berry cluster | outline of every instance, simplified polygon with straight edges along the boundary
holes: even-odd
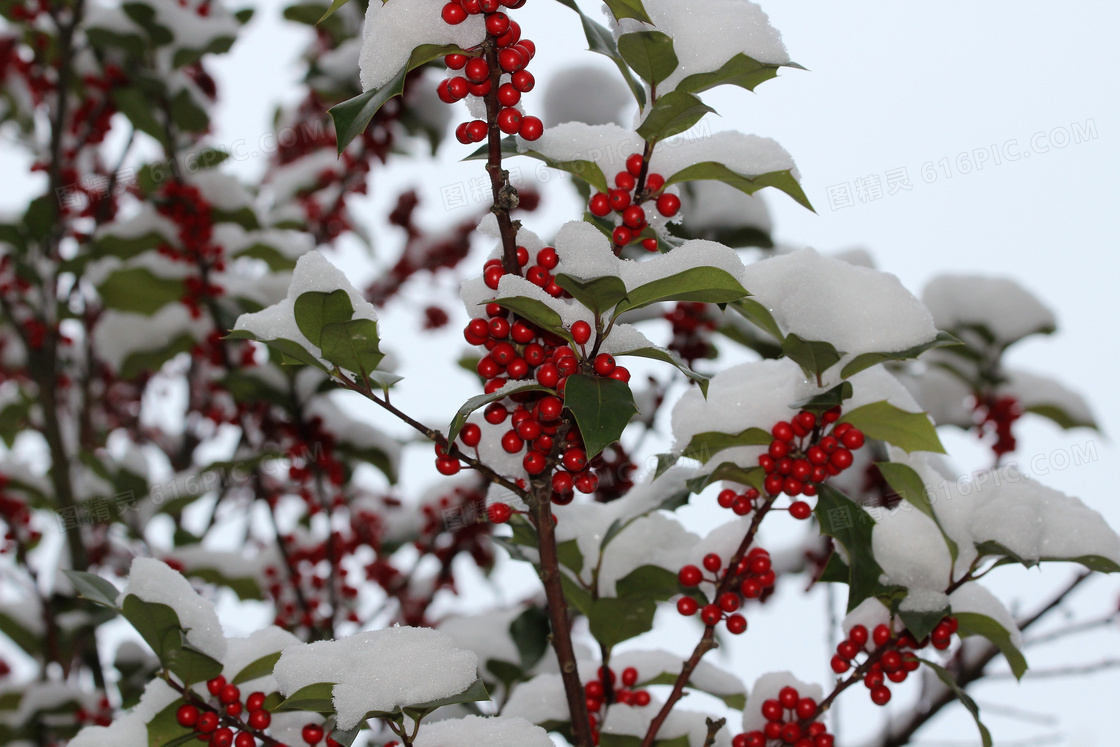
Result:
[[[538,251],[535,258],[535,264],[529,265],[530,253],[525,247],[518,246],[516,250],[518,264],[519,268],[525,268],[525,278],[554,298],[569,297],[561,287],[556,284],[551,273],[559,264],[559,258],[554,247],[545,247]],[[500,259],[490,259],[484,265],[483,279],[487,286],[496,291],[501,279],[507,273]]]
[[[777,699],[766,699],[761,706],[761,713],[767,722],[762,730],[757,730],[737,735],[732,739],[732,747],[767,747],[771,745],[791,745],[795,747],[834,747],[834,737],[828,733],[826,725],[813,719],[818,715],[819,707],[816,701],[809,697],[802,698],[796,688],[788,686],[781,689]]]
[[[621,704],[636,707],[644,707],[649,705],[651,699],[648,691],[632,689],[639,681],[639,671],[633,667],[626,667],[621,674],[621,687],[616,687],[616,675],[613,670],[601,667],[598,672],[597,679],[588,682],[585,686],[585,695],[592,733],[595,744],[599,743],[599,727],[603,720],[604,709],[612,704]]]
[[[622,223],[613,230],[612,237],[617,252],[634,242],[639,242],[647,250],[653,252],[658,250],[658,240],[647,230],[647,212],[641,205],[647,201],[654,200],[658,213],[667,218],[675,216],[679,210],[681,202],[677,195],[663,191],[665,180],[661,175],[652,173],[646,176],[644,188],[637,192],[638,185],[645,163],[642,154],[634,154],[627,158],[625,170],[617,173],[614,180],[615,188],[605,192],[599,192],[591,197],[588,208],[594,216],[604,218],[614,212]]]
[[[885,681],[900,683],[908,677],[909,673],[918,669],[920,665],[918,658],[911,652],[931,644],[938,650],[944,650],[950,645],[952,636],[958,629],[957,619],[948,615],[936,625],[929,638],[919,642],[906,630],[896,636],[887,624],[878,624],[870,634],[864,625],[856,625],[851,628],[847,638],[837,646],[837,653],[832,657],[831,668],[838,674],[843,674],[851,668],[853,661],[862,653],[869,652],[861,667],[864,685],[870,690],[871,700],[880,707],[891,700],[891,692]],[[869,641],[873,644],[873,649],[868,652]]]
[[[193,729],[200,740],[207,741],[210,747],[257,747],[258,733],[268,728],[271,722],[271,712],[264,707],[266,696],[264,692],[253,692],[242,702],[240,689],[220,676],[206,682],[208,692],[218,702],[211,707],[201,708],[188,702],[177,709],[176,718],[180,726]]]
[[[1016,398],[1012,396],[1000,397],[976,398],[975,409],[978,430],[982,439],[989,431],[996,433],[996,440],[992,446],[995,456],[1000,457],[1015,450],[1016,440],[1012,432],[1012,426],[1023,413]]]
[[[710,601],[702,607],[692,596],[681,597],[677,602],[678,613],[687,616],[694,615],[699,609],[701,620],[708,626],[715,626],[721,621],[725,621],[728,631],[736,635],[743,633],[747,628],[747,619],[737,612],[745,599],[758,599],[775,584],[776,576],[772,569],[769,553],[763,548],[755,547],[733,568],[728,568],[721,574],[722,560],[716,553],[708,553],[701,562],[705,570],[714,575],[705,579],[704,571],[694,565],[687,565],[681,568],[678,574],[678,580],[684,587],[693,588],[705,582],[711,583],[719,589],[728,574],[732,575],[731,589],[720,594],[714,602]]]
[[[223,293],[223,289],[209,281],[209,271],[221,272],[225,269],[224,250],[220,245],[213,243],[213,224],[211,207],[196,187],[171,180],[163,189],[157,207],[159,213],[174,222],[178,229],[179,248],[166,243],[158,247],[158,252],[172,261],[192,264],[198,268],[200,275],[190,276],[184,279],[185,292],[180,302],[188,308],[192,317],[199,318],[207,298],[218,296]]]
[[[672,339],[667,348],[677,353],[691,366],[695,360],[708,358],[714,356],[714,348],[710,341],[710,332],[716,328],[716,322],[706,314],[707,304],[696,302],[676,302],[672,310],[664,314],[664,318],[672,324]]]
[[[839,419],[841,411],[838,406],[818,415],[802,409],[791,421],[781,421],[772,428],[773,441],[769,444],[767,453],[760,455],[758,460],[766,475],[764,486],[766,493],[772,496],[784,493],[792,497],[800,495],[815,496],[818,484],[850,467],[854,460],[851,452],[862,447],[865,441],[864,433],[847,423],[839,423],[825,431]],[[796,501],[790,507],[790,512],[796,519],[807,519],[811,514],[811,509],[804,501]]]
[[[499,70],[493,70],[485,55],[486,44],[467,54],[452,54],[445,57],[447,68],[463,74],[443,80],[437,88],[438,97],[446,103],[454,103],[469,96],[485,97],[495,93],[499,108],[496,122],[499,129],[509,135],[517,134],[529,142],[539,139],[543,133],[543,123],[536,116],[524,116],[517,107],[523,94],[533,89],[535,82],[533,75],[525,68],[535,55],[535,45],[531,40],[522,39],[520,26],[499,9],[503,6],[512,9],[522,6],[526,0],[452,0],[443,7],[442,19],[451,26],[461,24],[471,15],[484,14],[488,41],[498,50],[496,60]],[[459,124],[455,137],[464,144],[484,141],[489,133],[489,125],[481,119]],[[499,87],[494,93],[496,72]]]

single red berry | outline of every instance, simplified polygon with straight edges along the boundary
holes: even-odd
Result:
[[[227,705],[237,701],[240,699],[240,691],[238,687],[232,684],[224,685],[218,694],[218,699],[222,704]]]
[[[800,725],[796,722],[788,722],[781,728],[781,739],[788,744],[793,744],[802,738],[802,730]]]
[[[195,729],[199,732],[204,734],[208,734],[214,731],[217,727],[219,723],[219,718],[217,714],[211,711],[207,711],[199,716]]]
[[[571,329],[572,338],[578,345],[584,345],[590,339],[591,331],[590,325],[586,321],[579,320],[572,324]]]
[[[481,440],[481,429],[476,423],[467,423],[462,429],[459,434],[459,439],[466,447],[477,447]]]
[[[780,474],[769,474],[764,481],[764,487],[768,495],[777,495],[782,492],[784,480]]]
[[[698,603],[691,597],[681,597],[677,602],[677,608],[679,613],[684,616],[690,616],[695,615],[699,607]]]
[[[592,196],[589,205],[589,212],[598,217],[604,217],[610,213],[612,209],[608,195],[605,193],[600,192]]]
[[[597,699],[602,699],[605,694],[603,683],[597,680],[591,680],[585,686],[585,693],[587,697]]]
[[[453,70],[461,70],[466,64],[468,59],[466,55],[454,53],[445,56],[444,61],[447,67]]]
[[[830,664],[831,668],[835,673],[840,674],[847,672],[851,666],[850,661],[838,655],[833,655]]]
[[[518,134],[525,140],[530,141],[536,141],[543,135],[543,123],[538,117],[532,116],[525,116],[522,119]]]
[[[467,124],[466,131],[472,142],[480,142],[486,139],[488,131],[488,125],[483,120],[473,120]]]
[[[849,629],[848,638],[852,643],[861,648],[866,645],[869,638],[869,634],[867,628],[862,625],[858,624]]]
[[[626,171],[616,173],[615,184],[617,188],[628,192],[632,192],[636,185],[636,178]]]
[[[613,210],[621,212],[631,205],[631,197],[628,191],[618,189],[613,189],[608,192],[610,205]]]
[[[781,421],[773,426],[771,433],[777,441],[787,442],[791,441],[794,437],[793,429],[790,423],[785,421]]]
[[[775,459],[783,459],[789,454],[789,443],[785,440],[773,440],[768,447],[768,454]]]
[[[657,192],[665,185],[665,179],[662,175],[654,173],[647,174],[646,183],[646,188],[651,192]]]
[[[177,709],[176,718],[180,726],[187,727],[192,727],[199,721],[199,709],[195,706],[188,704],[184,704]]]
[[[226,684],[226,680],[224,676],[219,676],[212,679],[207,682],[207,688],[209,693],[214,696],[218,696],[222,689]]]
[[[794,709],[800,699],[800,694],[794,687],[787,686],[782,688],[779,692],[778,700],[784,709]]]
[[[489,78],[490,74],[489,66],[484,58],[478,57],[474,57],[469,60],[465,66],[464,71],[467,80],[475,83],[479,83]]]
[[[881,624],[876,626],[873,632],[873,641],[876,646],[881,646],[887,643],[892,637],[890,629],[885,624]]]
[[[532,74],[526,70],[520,70],[511,75],[511,83],[515,89],[523,93],[531,91],[535,85],[535,80]]]
[[[535,43],[529,39],[525,38],[516,42],[517,46],[521,47],[523,52],[527,57],[530,60],[535,57],[536,49]]]
[[[593,366],[596,373],[601,376],[608,376],[616,367],[614,359],[610,354],[602,353],[596,356]]]
[[[521,51],[514,47],[508,47],[499,51],[498,58],[499,65],[504,72],[512,73],[520,71],[524,68],[528,61]]]
[[[641,206],[632,204],[624,210],[622,216],[624,224],[632,229],[636,230],[642,228],[645,224],[645,214],[644,210]]]
[[[523,439],[519,436],[515,430],[509,430],[501,437],[501,445],[506,452],[512,454],[520,452],[523,447],[524,443]]]
[[[487,96],[492,89],[493,84],[490,78],[488,78],[479,82],[469,82],[468,89],[469,94],[479,98]]]
[[[877,705],[884,706],[891,700],[891,691],[886,686],[881,686],[871,690],[871,701]]]
[[[720,506],[724,508],[730,508],[739,496],[734,490],[726,489],[721,491],[717,497],[717,501]]]
[[[537,263],[543,267],[550,270],[555,269],[560,261],[556,251],[554,247],[545,247],[538,252],[537,257]]]
[[[256,730],[262,730],[268,727],[271,722],[271,716],[268,710],[256,710],[249,714],[247,722],[250,727]]]
[[[761,707],[761,713],[766,720],[772,722],[781,722],[784,718],[784,712],[781,704],[775,699],[767,699]]]
[[[726,623],[728,631],[734,635],[739,635],[746,631],[747,627],[747,620],[743,615],[736,613],[728,616]]]
[[[523,459],[523,465],[527,473],[534,476],[543,473],[546,467],[547,460],[544,454],[536,451],[528,451]]]
[[[664,217],[673,217],[679,210],[681,203],[680,198],[674,194],[664,193],[658,197],[656,204],[658,210]]]
[[[543,398],[538,404],[538,411],[540,419],[548,422],[556,420],[560,417],[564,406],[559,398],[550,395]]]
[[[245,703],[248,711],[252,712],[262,710],[266,697],[265,693],[257,691],[250,694]]]
[[[487,512],[489,520],[493,523],[500,524],[508,521],[512,514],[511,508],[506,503],[494,503],[488,507]]]
[[[237,733],[234,739],[234,747],[256,747],[256,739],[252,734],[243,731]]]
[[[638,672],[636,668],[632,667],[626,667],[621,674],[621,681],[624,686],[628,687],[632,687],[638,682]]]
[[[644,160],[642,155],[635,153],[627,158],[626,163],[626,169],[629,174],[635,178],[640,176]]]
[[[517,109],[511,108],[504,108],[499,113],[497,119],[499,128],[506,134],[515,134],[519,131],[522,121],[522,115]]]
[[[734,612],[739,609],[740,603],[739,596],[731,592],[725,592],[719,596],[717,603],[720,608],[725,612],[729,613]]]
[[[486,18],[485,24],[487,33],[493,36],[499,36],[503,34],[509,29],[510,21],[507,15],[503,13],[494,13]]]
[[[695,587],[702,581],[703,575],[700,569],[694,565],[686,565],[681,568],[678,574],[678,578],[681,584],[687,587]]]
[[[610,378],[626,383],[630,380],[630,372],[624,367],[620,366],[616,366],[609,375]]]
[[[807,503],[801,501],[797,501],[792,503],[789,509],[791,517],[800,520],[807,520],[812,514],[812,510]]]
[[[562,457],[562,464],[569,472],[579,472],[586,468],[587,464],[587,459],[586,454],[583,449],[573,447],[565,451]]]
[[[464,9],[462,5],[457,2],[448,2],[443,8],[441,14],[444,21],[450,25],[456,25],[460,24],[466,20],[468,14]]]
[[[641,243],[644,249],[650,252],[656,252],[659,248],[657,238],[649,238],[643,239]]]
[[[718,554],[710,553],[703,557],[703,564],[704,568],[713,573],[719,571],[722,566],[722,560]]]
[[[496,402],[488,405],[484,412],[484,418],[489,424],[496,425],[502,423],[508,415],[508,411],[506,407]]]
[[[459,100],[449,91],[449,80],[443,80],[437,86],[437,97],[444,103],[450,104]]]
[[[209,743],[210,747],[231,747],[233,740],[233,733],[231,729],[227,727],[222,727],[215,730],[210,738]]]
[[[708,626],[715,626],[722,618],[722,613],[717,605],[713,604],[706,604],[701,611],[701,619],[704,624]]]
[[[314,724],[307,724],[302,728],[301,736],[306,743],[313,746],[323,739],[324,731],[320,725]]]
[[[457,459],[451,458],[437,458],[436,463],[436,467],[437,471],[446,476],[450,476],[458,473],[461,468],[461,464]]]
[[[612,237],[613,241],[616,246],[626,246],[630,244],[633,239],[633,232],[628,228],[624,226],[618,226],[613,230]]]
[[[853,459],[851,452],[846,448],[838,448],[830,455],[830,463],[837,468],[841,470],[846,469],[851,466]]]
[[[552,484],[553,490],[560,494],[567,494],[572,492],[574,483],[572,475],[567,472],[555,472],[552,477]]]

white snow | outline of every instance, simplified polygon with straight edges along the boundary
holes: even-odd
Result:
[[[585,65],[569,65],[552,75],[548,80],[543,99],[543,118],[547,133],[554,126],[573,121],[595,125],[617,123],[623,110],[631,104],[631,95],[612,69],[607,72],[602,66]]]
[[[505,609],[499,609],[478,614],[447,617],[438,624],[438,630],[450,636],[456,647],[474,652],[483,666],[487,661],[495,660],[519,664],[522,658],[510,632],[510,625],[525,611],[524,607],[516,606]]]
[[[359,68],[359,63],[363,42],[357,38],[352,38],[344,41],[336,48],[327,50],[317,57],[316,64],[324,74],[339,81],[351,82]]]
[[[171,704],[180,699],[181,695],[161,679],[157,678],[149,681],[138,703],[128,712],[107,727],[91,726],[84,729],[68,744],[72,747],[147,747],[149,743],[147,724],[159,713]]]
[[[598,579],[599,596],[616,597],[616,582],[641,566],[652,565],[675,572],[689,561],[693,548],[699,541],[699,537],[685,529],[674,517],[657,512],[636,519],[611,540],[603,552]]]
[[[1044,406],[1058,407],[1077,423],[1089,425],[1094,422],[1092,411],[1083,397],[1056,379],[1019,369],[1005,369],[1001,372],[1009,380],[996,389],[997,396],[1010,395],[1016,397],[1022,409]]]
[[[746,267],[746,286],[759,302],[768,308],[785,334],[795,333],[804,339],[829,342],[839,351],[852,356],[867,352],[891,352],[904,350],[932,340],[937,334],[933,316],[893,275],[821,255],[813,249],[804,250],[763,260]]]
[[[899,378],[937,425],[954,425],[968,429],[973,423],[971,400],[972,394],[970,388],[962,379],[939,366],[928,365],[919,373],[904,373]],[[939,357],[939,351],[931,351],[930,359]]]
[[[345,291],[349,297],[354,311],[352,318],[377,321],[376,310],[349,281],[341,271],[326,259],[322,253],[313,251],[301,257],[296,265],[286,299],[257,313],[240,315],[234,328],[252,333],[261,341],[287,339],[297,343],[312,354],[318,356],[319,348],[311,343],[300,330],[295,320],[294,305],[300,295],[307,292],[332,292],[340,289]]]
[[[1053,314],[1040,300],[1014,280],[1003,277],[946,274],[936,277],[927,284],[921,298],[931,312],[938,327],[952,331],[963,326],[984,325],[995,337],[998,345],[1007,345],[1029,334],[1055,328],[1056,322]]]
[[[676,676],[680,673],[683,661],[682,655],[662,650],[635,650],[612,654],[611,667],[618,674],[628,667],[634,667],[639,673],[639,683],[648,681],[666,673]],[[702,659],[694,670],[689,679],[689,686],[719,696],[746,693],[745,686],[738,676],[717,666],[710,661]]]
[[[446,0],[394,0],[386,3],[370,2],[363,28],[363,43],[359,62],[363,90],[377,89],[389,82],[408,62],[414,50],[419,46],[428,44],[441,45],[453,44],[464,50],[482,43],[486,34],[482,15],[469,16],[465,22],[452,26],[443,21],[441,12]]]
[[[633,130],[612,124],[586,124],[582,122],[573,121],[546,128],[538,141],[529,142],[519,138],[518,142],[520,151],[532,150],[554,161],[588,161],[597,165],[609,183],[613,184],[613,177],[620,171],[625,170],[625,161],[629,156],[643,151],[644,141]]]
[[[720,163],[739,174],[752,177],[772,172],[790,170],[795,179],[800,179],[800,174],[790,154],[776,141],[770,138],[729,130],[714,133],[703,137],[667,140],[656,147],[650,162],[651,172],[660,174],[668,180],[677,173],[693,165],[708,162]]]
[[[161,561],[147,558],[137,558],[132,561],[128,582],[116,602],[121,605],[127,596],[133,595],[146,602],[163,604],[171,607],[176,614],[190,644],[212,657],[221,660],[227,651],[227,643],[212,603],[198,595],[184,577]]]
[[[169,303],[151,316],[113,310],[106,310],[98,320],[93,332],[93,348],[98,358],[109,365],[114,371],[119,372],[130,355],[140,352],[158,350],[185,334],[197,341],[204,339],[213,328],[212,321],[205,315],[197,319],[191,318],[188,309],[180,303]]]
[[[862,602],[857,607],[847,614],[842,622],[842,629],[846,637],[850,633],[851,629],[857,625],[864,625],[870,634],[877,625],[890,623],[890,610],[876,598],[870,597]]]
[[[475,747],[481,745],[488,747],[552,747],[553,743],[545,730],[519,717],[484,717],[471,715],[461,719],[453,719],[423,724],[413,744],[417,747]]]
[[[230,681],[247,666],[261,658],[281,651],[290,646],[300,644],[300,640],[289,632],[273,624],[252,633],[248,637],[227,639],[229,650],[223,662],[223,675]],[[243,691],[260,690],[270,692],[276,688],[276,683],[271,674],[244,682],[241,686]]]
[[[477,677],[478,660],[474,653],[456,648],[450,636],[434,629],[409,627],[395,627],[381,630],[364,632],[344,639],[296,645],[285,649],[273,672],[285,697],[308,685],[323,682],[335,683],[333,698],[339,728],[346,730],[358,725],[369,711],[388,712],[400,707],[419,704],[455,695],[466,690]]]
[[[750,195],[718,181],[704,180],[689,183],[689,189],[682,192],[681,214],[687,217],[689,228],[694,231],[714,230],[751,227],[767,233],[773,231],[773,223],[766,203],[758,193]]]
[[[760,62],[776,64],[789,63],[789,57],[779,33],[770,23],[766,14],[757,4],[743,0],[644,0],[644,6],[655,27],[672,38],[680,66],[658,86],[658,92],[663,94],[676,88],[679,82],[690,75],[718,70],[740,52]],[[649,29],[648,25],[632,19],[621,19],[615,35]]]

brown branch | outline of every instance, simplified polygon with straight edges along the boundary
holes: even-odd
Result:
[[[490,71],[491,91],[484,97],[486,108],[488,131],[488,159],[486,169],[490,177],[493,201],[492,211],[496,217],[502,241],[503,254],[502,259],[503,268],[507,273],[520,275],[520,268],[517,258],[516,246],[518,229],[510,218],[510,209],[517,206],[517,192],[508,181],[508,172],[502,169],[501,132],[497,124],[498,114],[501,108],[497,95],[500,85],[502,70],[499,64],[496,46],[489,38],[484,44],[484,56]]]
[[[707,730],[707,735],[703,747],[713,747],[717,734],[723,728],[726,723],[726,718],[721,718],[717,720],[706,718]]]

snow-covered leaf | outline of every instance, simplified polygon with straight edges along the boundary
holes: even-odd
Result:
[[[110,274],[96,289],[107,308],[150,316],[154,314],[169,303],[176,302],[183,297],[185,290],[182,280],[159,277],[144,267],[132,267],[118,270]]]
[[[819,381],[823,373],[840,361],[845,353],[839,351],[829,342],[804,340],[798,335],[790,333],[785,339],[782,346],[783,353],[799,365],[807,377],[816,377]]]
[[[743,298],[749,294],[737,279],[724,269],[708,266],[696,266],[682,272],[632,288],[614,309],[615,318],[627,311],[642,308],[651,304],[664,301],[686,301],[708,303],[729,303]]]
[[[959,625],[958,633],[963,637],[971,635],[980,635],[988,640],[999,649],[1011,668],[1016,678],[1021,679],[1027,670],[1028,666],[1024,656],[1014,643],[1010,632],[996,620],[980,613],[953,611]]]
[[[591,459],[620,438],[626,426],[637,412],[632,393],[626,383],[610,378],[579,374],[568,376],[565,392],[565,405],[572,413],[583,437],[587,458]]]
[[[566,339],[570,339],[570,334],[564,326],[561,315],[544,303],[536,299],[524,296],[495,298],[494,302],[535,324],[543,329],[558,335]]]
[[[768,446],[773,440],[772,435],[761,428],[751,427],[737,434],[730,434],[715,432],[706,432],[694,435],[680,456],[698,460],[702,463],[706,463],[716,454],[723,450],[737,446],[759,445]]]
[[[346,322],[326,324],[322,329],[320,341],[323,358],[346,370],[365,376],[372,372],[385,356],[380,350],[377,323],[368,319],[355,319]]]
[[[736,311],[753,323],[768,333],[781,343],[785,338],[769,309],[753,298],[745,298],[728,304],[728,307]]]
[[[844,379],[872,366],[888,361],[898,361],[916,358],[930,349],[942,347],[958,346],[963,344],[957,337],[940,330],[934,339],[903,351],[893,352],[880,352],[864,353],[855,357],[842,368],[841,375]]]
[[[300,688],[283,700],[274,710],[279,711],[306,711],[329,714],[334,712],[333,691],[336,683],[321,682],[309,684]]]
[[[271,674],[282,653],[281,651],[277,651],[258,658],[244,667],[230,680],[232,684],[238,685],[244,682],[253,680],[263,676]]]
[[[875,465],[883,478],[896,494],[930,518],[937,524],[949,549],[951,558],[955,561],[959,553],[959,549],[956,543],[944,530],[932,506],[926,487],[918,473],[906,464],[891,462],[877,462]]]
[[[592,311],[598,316],[613,307],[627,296],[625,285],[620,277],[611,275],[584,280],[566,274],[560,273],[554,277],[556,284],[572,295],[577,301]]]
[[[908,452],[923,451],[945,453],[934,427],[925,413],[906,412],[884,400],[859,407],[842,415],[839,421],[849,423],[863,432],[866,436],[892,444]]]
[[[611,12],[616,19],[631,18],[650,24],[654,23],[649,17],[643,5],[642,0],[603,0]]]
[[[591,634],[601,645],[609,649],[617,644],[635,637],[652,629],[654,615],[656,610],[656,604],[652,599],[642,598],[601,598],[593,602],[588,617]]]
[[[762,63],[742,53],[738,53],[717,70],[711,72],[695,73],[686,77],[676,86],[676,90],[691,93],[699,93],[724,84],[735,85],[751,91],[758,85],[777,76],[779,67],[784,66],[805,69],[800,65],[790,62],[781,64]]]
[[[749,195],[765,187],[773,187],[785,193],[806,208],[815,211],[800,185],[790,170],[775,171],[753,176],[745,175],[734,171],[721,163],[709,161],[692,165],[673,174],[665,180],[667,185],[700,180],[716,180],[729,185]],[[694,122],[699,120],[699,115]]]
[[[346,290],[339,289],[331,292],[312,291],[300,294],[295,300],[293,310],[296,323],[301,331],[313,345],[320,346],[320,338],[324,327],[329,324],[348,321],[352,318],[354,309]]]

